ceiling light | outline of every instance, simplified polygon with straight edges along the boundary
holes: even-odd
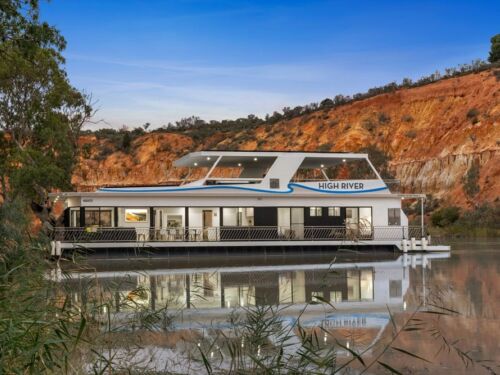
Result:
[[[325,167],[324,164],[321,164],[320,167],[323,168]]]
[[[259,159],[256,157],[254,157],[253,160],[256,161]]]
[[[198,166],[198,163],[196,162],[195,161],[194,166]]]
[[[346,159],[342,159],[343,162],[346,162]]]
[[[243,165],[240,163],[238,163],[238,167],[241,167]]]
[[[208,160],[208,161],[212,159],[209,157],[207,157],[206,160]]]

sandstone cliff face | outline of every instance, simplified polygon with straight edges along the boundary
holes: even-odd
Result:
[[[402,89],[390,94],[384,94],[329,110],[322,110],[289,120],[236,132],[215,133],[200,141],[196,141],[187,134],[175,133],[150,133],[135,139],[128,153],[120,152],[107,140],[99,140],[94,136],[83,136],[79,143],[88,150],[72,177],[77,189],[84,190],[93,189],[103,185],[156,184],[176,180],[186,175],[187,171],[172,171],[172,161],[188,151],[216,148],[254,150],[356,151],[369,145],[374,145],[392,158],[390,166],[396,178],[400,179],[403,191],[416,193],[425,192],[450,203],[464,206],[499,199],[500,190],[500,81],[496,78],[498,74],[491,70],[460,77],[448,79],[417,88]],[[463,188],[463,178],[473,163],[478,163],[480,168],[479,193],[472,198],[465,196]]]

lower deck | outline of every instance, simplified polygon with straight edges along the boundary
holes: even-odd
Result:
[[[373,247],[402,249],[404,240],[423,239],[426,235],[424,226],[408,226],[406,217],[402,212],[398,202],[384,205],[342,206],[279,207],[274,206],[258,207],[91,207],[73,207],[65,209],[64,220],[64,227],[56,227],[53,234],[54,245],[59,249],[87,248],[92,249],[124,248],[201,249],[232,248],[266,248],[287,247],[300,248],[325,246],[330,248],[353,247],[369,248]],[[417,250],[421,241],[412,241],[411,250]]]

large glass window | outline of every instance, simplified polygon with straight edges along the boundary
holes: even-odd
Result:
[[[367,238],[371,236],[372,234],[372,211],[371,207],[360,207],[359,210],[359,233],[363,238]]]
[[[85,226],[94,226],[109,227],[113,226],[113,208],[95,208],[85,207]]]
[[[347,273],[347,300],[350,301],[359,301],[360,299],[360,271],[358,270],[348,270]]]
[[[156,293],[157,303],[160,304],[167,305],[171,307],[180,308],[186,307],[187,298],[186,291],[186,276],[183,274],[175,274],[173,275],[168,275],[150,276],[156,278],[156,286],[157,284]]]
[[[207,273],[195,273],[190,276],[190,302],[193,308],[211,308],[220,307],[221,303],[221,286],[220,273],[216,272],[211,273],[205,272]]]
[[[357,180],[378,179],[377,175],[369,163],[366,158],[332,157],[316,157],[306,157],[295,174],[292,180],[299,182],[335,180]]]
[[[71,208],[70,211],[70,226],[73,227],[80,227],[80,208]]]
[[[346,274],[347,278],[347,301],[369,301],[373,300],[373,269],[362,269],[360,270],[348,270]]]
[[[388,211],[388,225],[393,226],[399,226],[401,225],[400,208],[389,208]]]
[[[217,183],[217,181],[222,182],[229,179],[263,179],[276,159],[276,157],[262,156],[223,156],[208,177],[208,183]]]
[[[255,286],[234,286],[230,287],[224,287],[224,307],[228,308],[249,306],[255,305]]]
[[[356,207],[348,207],[350,208],[346,208],[346,226],[350,228],[354,229],[358,227],[359,213],[359,209]]]
[[[226,207],[222,209],[223,219],[223,226],[254,226],[254,209],[251,207]]]
[[[361,270],[360,281],[361,296],[361,300],[365,300],[365,301],[374,299],[373,298],[373,272],[371,269]]]

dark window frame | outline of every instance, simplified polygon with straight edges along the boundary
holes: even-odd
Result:
[[[111,227],[113,227],[113,221],[114,209],[111,207],[107,208],[97,207],[85,207],[85,226]],[[109,212],[109,222],[105,225],[103,225],[103,215],[101,214],[105,214]],[[90,215],[94,215],[93,220],[91,220]]]
[[[388,225],[391,226],[401,226],[401,209],[399,208],[388,208]]]

